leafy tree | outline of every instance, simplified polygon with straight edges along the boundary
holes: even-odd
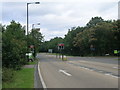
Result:
[[[100,23],[104,21],[101,17],[92,17],[92,19],[88,22],[86,26],[89,28],[89,27],[93,27]]]
[[[39,30],[33,29],[32,30],[28,36],[28,46],[33,45],[34,45],[34,56],[36,56],[36,53],[39,52],[40,48],[40,46],[43,40],[43,36],[42,36],[41,32],[37,31]]]
[[[63,39],[60,37],[56,37],[54,38],[49,41],[47,41],[41,44],[41,49],[42,53],[43,51],[47,52],[49,48],[50,49],[53,49],[53,52],[56,53],[58,52],[58,45],[59,43],[63,43]]]
[[[1,58],[3,59],[2,62],[3,67],[18,69],[22,66],[21,65],[25,64],[26,63],[26,59],[25,56],[27,47],[26,38],[24,31],[25,31],[22,26],[18,23],[17,23],[14,21],[12,21],[10,25],[8,25],[3,33],[3,38],[2,53],[3,57]]]
[[[82,53],[85,55],[85,54],[89,55],[91,53],[90,48],[91,45],[95,48],[94,53],[94,54],[99,55],[105,55],[107,53],[111,54],[112,55],[113,55],[113,51],[117,46],[117,44],[115,42],[118,40],[115,40],[115,36],[116,38],[115,34],[117,31],[113,29],[113,25],[114,27],[113,23],[115,22],[111,22],[106,21],[102,22],[97,24],[97,25],[84,29],[84,31],[77,34],[77,36],[73,39],[75,40],[74,43],[75,46],[79,46],[79,49],[80,47]]]
[[[71,30],[69,28],[67,35],[66,34],[64,40],[65,48],[65,52],[66,54],[70,54],[75,55],[77,53],[78,54],[77,50],[78,51],[79,51],[78,48],[79,47],[74,47],[73,40],[74,42],[74,38],[77,34],[78,33],[83,31],[84,27],[79,27],[75,28],[77,27],[72,27]],[[76,53],[75,54],[75,52],[76,52]]]

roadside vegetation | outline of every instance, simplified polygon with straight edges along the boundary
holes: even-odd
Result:
[[[72,29],[68,29],[68,33],[66,34],[64,38],[58,37],[56,37],[52,39],[49,41],[43,41],[43,37],[40,31],[33,29],[32,29],[27,36],[25,33],[25,26],[23,26],[18,22],[17,24],[15,21],[11,21],[11,23],[9,25],[5,26],[1,24],[0,25],[1,30],[0,33],[0,37],[2,34],[2,44],[0,42],[0,45],[2,45],[2,69],[3,75],[2,74],[3,87],[7,87],[22,88],[26,87],[30,88],[32,87],[33,89],[33,83],[32,84],[28,84],[32,82],[33,82],[33,71],[35,70],[31,69],[23,68],[22,67],[27,64],[32,65],[38,63],[36,62],[30,62],[30,64],[27,60],[26,53],[30,51],[30,45],[34,45],[35,51],[34,56],[36,56],[36,53],[39,52],[48,52],[48,49],[52,49],[53,51],[53,53],[59,53],[58,48],[58,44],[63,43],[64,43],[64,50],[61,52],[65,54],[65,55],[78,56],[104,56],[109,54],[110,56],[114,56],[114,50],[120,50],[120,21],[118,20],[105,20],[101,18],[103,17],[92,17],[90,21],[83,27],[79,26],[73,27],[70,28]],[[24,81],[24,86],[23,84]]]
[[[34,68],[23,68],[20,70],[16,70],[18,71],[13,70],[15,71],[8,69],[7,68],[5,72],[3,72],[3,79],[4,77],[3,81],[2,86],[3,84],[2,88],[34,88]],[[11,78],[13,79],[10,79]]]
[[[114,50],[120,50],[120,21],[118,20],[105,20],[101,18],[103,17],[92,17],[90,21],[86,24],[87,25],[83,27],[77,26],[78,27],[73,27],[70,29],[68,29],[68,33],[66,34],[64,38],[58,37],[56,37],[48,41],[43,42],[41,46],[40,51],[44,52],[48,52],[48,49],[53,49],[53,53],[59,53],[57,44],[58,45],[60,43],[64,43],[65,47],[63,51],[63,53],[67,55],[82,56],[103,56],[107,55],[110,56],[114,56]]]
[[[9,25],[5,26],[4,27],[1,23],[0,26],[2,34],[2,78],[3,88],[12,88],[10,87],[17,88],[22,88],[26,87],[29,88],[33,88],[33,84],[34,84],[33,80],[34,70],[33,68],[29,69],[25,68],[22,68],[24,65],[29,64],[31,65],[36,64],[36,61],[32,62],[33,63],[28,62],[26,55],[27,52],[30,52],[30,45],[34,45],[35,49],[35,55],[39,50],[39,46],[41,43],[43,39],[43,37],[41,33],[38,30],[34,29],[33,31],[33,29],[29,32],[28,37],[25,33],[25,27],[20,24],[19,21],[17,24],[15,21],[11,21],[11,23]]]

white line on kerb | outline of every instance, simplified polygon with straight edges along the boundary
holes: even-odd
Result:
[[[47,89],[46,85],[42,77],[39,65],[40,62],[38,62],[38,71],[41,81],[42,85],[44,89],[44,90],[48,90]]]
[[[68,76],[72,76],[72,75],[68,73],[64,70],[61,70],[60,68],[59,72],[61,72]]]

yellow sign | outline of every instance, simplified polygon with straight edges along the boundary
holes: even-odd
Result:
[[[114,54],[117,54],[119,52],[116,50],[114,50]]]

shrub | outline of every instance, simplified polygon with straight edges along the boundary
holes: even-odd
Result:
[[[10,82],[14,80],[14,70],[13,69],[9,69],[4,67],[2,70],[2,81],[5,82]]]

